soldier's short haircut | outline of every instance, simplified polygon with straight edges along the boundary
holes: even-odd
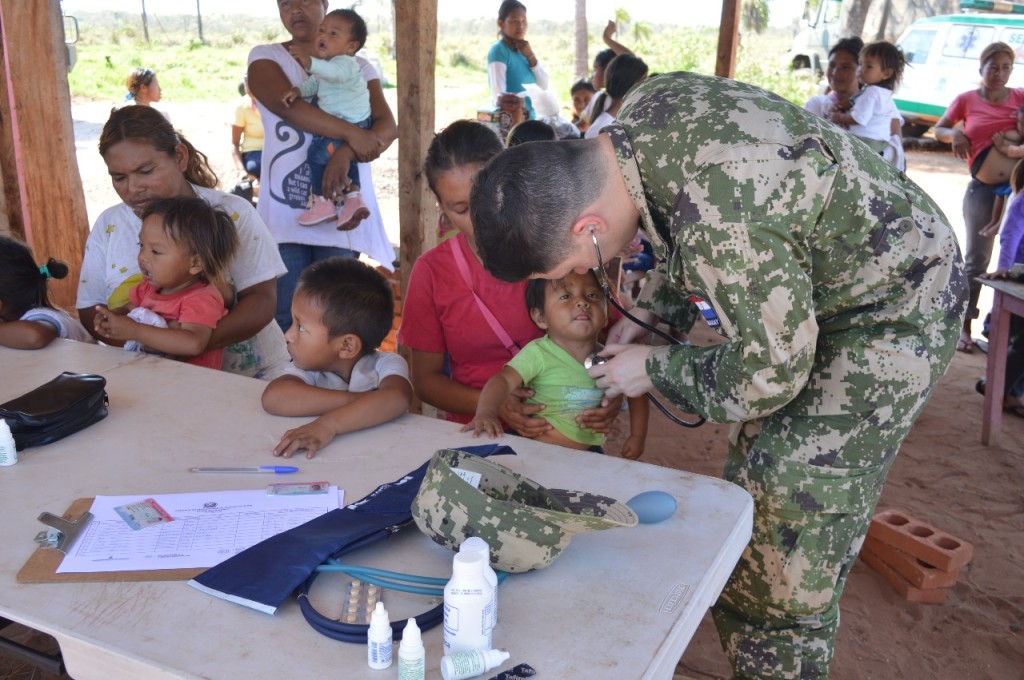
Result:
[[[485,268],[498,278],[507,281],[516,281],[554,269],[570,255],[572,247],[571,225],[603,192],[607,173],[601,158],[599,141],[592,139],[518,145],[497,155],[476,176],[471,196],[471,216],[477,243]]]
[[[364,356],[378,348],[391,329],[394,315],[394,301],[391,285],[383,275],[373,268],[356,259],[343,257],[331,257],[312,264],[301,272],[296,291],[321,309],[322,321],[331,338],[352,333],[361,339]]]

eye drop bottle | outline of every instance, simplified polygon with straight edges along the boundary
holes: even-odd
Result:
[[[489,649],[485,650],[466,651],[444,656],[441,662],[441,672],[444,680],[465,680],[476,677],[500,665],[510,658],[510,653],[504,650]]]
[[[493,597],[493,589],[484,576],[485,561],[478,552],[462,552],[455,555],[453,562],[453,575],[445,587],[444,594],[444,650],[446,654],[462,651],[491,649],[492,644],[492,616],[490,608]]]
[[[484,576],[493,589],[493,596],[491,604],[491,609],[492,619],[491,628],[493,629],[497,622],[498,614],[498,583],[497,576],[494,570],[490,565],[490,559],[489,546],[485,540],[479,537],[474,536],[465,540],[459,547],[459,552],[477,552],[481,554],[485,561]]]
[[[16,444],[13,435],[7,422],[5,419],[0,418],[0,466],[12,466],[18,462]]]
[[[414,618],[410,617],[404,629],[398,652],[398,680],[425,680],[425,653],[420,630]]]
[[[368,632],[368,664],[371,669],[379,670],[389,668],[392,662],[392,630],[390,626],[389,617],[382,602],[378,601],[372,614]]]

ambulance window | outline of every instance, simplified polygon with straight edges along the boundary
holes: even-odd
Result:
[[[986,26],[963,24],[955,24],[951,26],[942,49],[942,55],[947,56],[971,59],[978,59],[983,49],[995,40],[995,28],[991,26]]]
[[[1024,52],[1024,29],[1014,28],[1005,28],[1000,36],[1000,40],[1008,44],[1015,50],[1016,54],[1015,62],[1020,63],[1024,62],[1022,58],[1022,52]]]
[[[900,45],[908,63],[913,64],[923,64],[927,62],[937,31],[933,29],[931,30],[912,30],[901,40]]]

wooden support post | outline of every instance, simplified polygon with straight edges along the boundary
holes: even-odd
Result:
[[[720,26],[715,75],[726,78],[734,78],[735,74],[736,57],[739,40],[739,31],[741,4],[741,0],[723,0],[722,9],[722,16]]]
[[[53,257],[66,261],[71,269],[69,277],[50,284],[50,301],[69,310],[74,309],[79,273],[89,228],[84,195],[76,157],[67,72],[67,60],[59,0],[48,0],[45,12],[37,4],[16,0],[0,0],[0,75],[0,165],[11,232],[29,243],[38,262]]]
[[[397,78],[400,95],[397,103],[400,245],[400,261],[401,284],[404,300],[413,263],[424,252],[437,244],[437,212],[434,199],[422,170],[424,157],[435,131],[434,101],[437,24],[437,0],[423,0],[408,2],[395,0],[394,9],[396,32]],[[419,410],[417,401],[413,410]]]

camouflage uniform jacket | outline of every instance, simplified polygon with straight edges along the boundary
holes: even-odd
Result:
[[[678,72],[647,79],[628,96],[616,123],[606,129],[618,157],[620,169],[660,263],[650,274],[639,304],[685,331],[699,313],[691,295],[706,301],[704,315],[729,342],[712,347],[672,346],[655,348],[645,367],[655,386],[675,403],[720,422],[746,421],[772,415],[828,415],[862,413],[889,403],[908,391],[925,394],[946,368],[952,352],[948,336],[965,310],[966,284],[958,243],[939,207],[917,185],[848,133],[766,91],[740,82]]]

